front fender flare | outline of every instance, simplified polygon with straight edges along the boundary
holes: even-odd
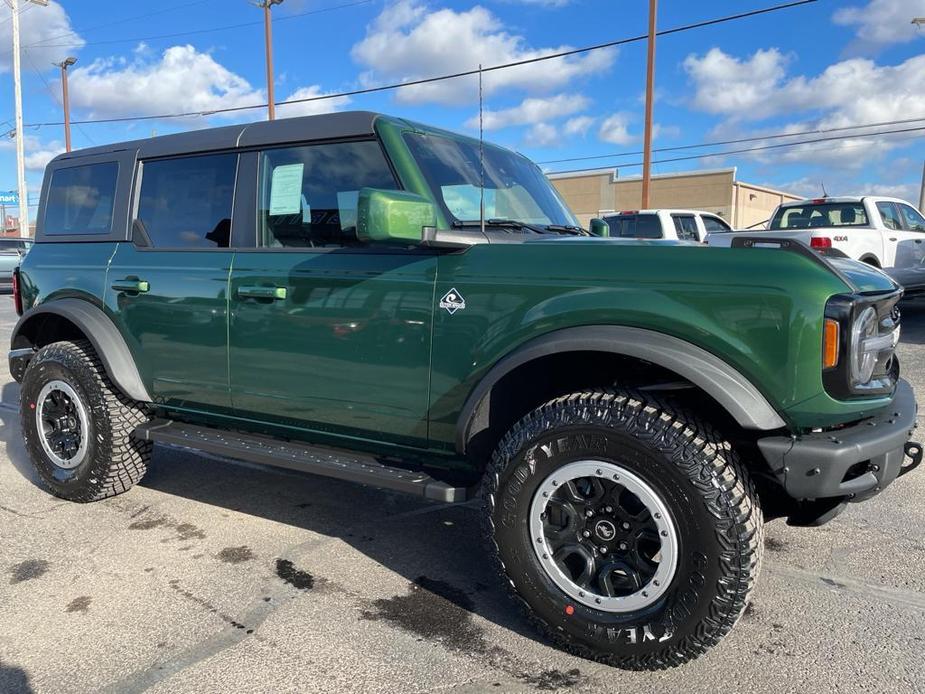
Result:
[[[482,403],[498,381],[518,367],[532,360],[553,354],[576,351],[594,351],[639,358],[670,370],[694,384],[716,400],[743,428],[768,431],[785,427],[786,423],[756,387],[740,372],[718,357],[689,342],[663,333],[639,328],[619,326],[584,326],[559,330],[530,340],[500,360],[485,374],[466,400],[457,423],[456,446],[458,452],[464,455],[472,426]]]
[[[42,303],[26,312],[19,320],[13,330],[11,340],[12,345],[36,347],[28,327],[34,325],[39,316],[51,314],[62,317],[76,326],[89,340],[100,359],[107,374],[118,389],[131,399],[142,402],[152,402],[151,398],[142,380],[131,352],[113,321],[99,308],[84,300],[73,298],[63,298]]]

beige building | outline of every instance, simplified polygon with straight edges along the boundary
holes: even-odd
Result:
[[[731,168],[652,175],[649,208],[678,208],[702,210],[718,214],[728,221],[733,228],[745,228],[768,219],[776,207],[784,201],[802,199],[792,194],[736,180],[736,168]],[[549,178],[585,227],[591,218],[610,211],[639,209],[641,205],[641,176],[619,178],[617,168],[606,168],[547,174]]]

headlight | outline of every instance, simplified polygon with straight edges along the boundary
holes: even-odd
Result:
[[[868,383],[872,378],[874,369],[877,363],[878,354],[883,347],[879,345],[880,340],[876,337],[878,330],[878,323],[876,310],[872,307],[866,307],[856,319],[851,329],[850,352],[850,373],[852,385],[862,385]],[[892,347],[892,334],[889,338]]]

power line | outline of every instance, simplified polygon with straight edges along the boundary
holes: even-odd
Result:
[[[822,129],[807,130],[789,133],[779,133],[734,139],[658,148],[652,150],[655,152],[668,152],[751,142],[771,140],[789,137],[799,137],[808,135],[847,131],[852,130],[905,124],[923,121],[925,117],[912,118]],[[549,164],[642,155],[643,151],[633,151],[631,152],[613,153],[540,161],[536,163],[540,164]],[[867,133],[859,136],[875,135],[879,133]]]
[[[478,74],[478,68],[455,73],[354,90],[276,102],[276,106],[312,102],[380,92],[459,78]],[[506,63],[483,68],[482,72],[491,72],[589,52],[637,42],[647,39],[647,34],[641,35]],[[252,105],[167,114],[156,114],[95,119],[88,119],[71,122],[80,124],[101,123],[110,123],[203,116],[266,108],[266,102]],[[819,0],[798,0],[795,1],[671,28],[657,32],[657,36],[663,36],[747,18],[759,15],[814,3]],[[60,121],[29,124],[35,126],[63,125]]]
[[[780,143],[755,147],[704,153],[693,155],[654,160],[653,164],[669,163],[699,159],[707,157],[718,157],[744,153],[799,146],[824,142],[869,137],[873,138],[885,135],[925,131],[925,126],[900,129],[868,133],[849,134],[784,143]],[[642,162],[635,162],[620,165],[623,167],[631,167],[642,166]],[[564,170],[560,171],[549,171],[548,174],[565,173],[571,173],[582,170]],[[848,143],[852,144],[862,144],[860,143]]]
[[[258,25],[262,25],[263,21],[258,20],[210,28],[199,29],[148,36],[92,41],[86,42],[81,45],[86,46],[142,42],[219,32]],[[378,0],[357,0],[353,2],[302,12],[285,15],[274,18],[274,22],[277,22],[299,18],[306,16],[320,14],[351,7],[369,4]],[[29,45],[33,47],[49,48],[56,47],[68,47],[76,44],[70,43],[52,44],[46,42],[54,39],[49,38]]]

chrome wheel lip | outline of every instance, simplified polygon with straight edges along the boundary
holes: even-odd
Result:
[[[548,476],[536,490],[530,508],[529,524],[531,545],[544,571],[557,587],[577,603],[591,608],[613,613],[628,613],[648,607],[661,598],[668,589],[677,570],[679,550],[677,531],[668,507],[651,485],[634,473],[614,462],[594,460],[581,460],[566,464]],[[661,559],[655,573],[643,587],[630,595],[615,597],[598,594],[573,582],[555,562],[544,531],[542,516],[555,491],[571,480],[594,477],[616,482],[638,497],[650,512],[659,533]]]
[[[62,469],[69,470],[76,468],[84,460],[88,446],[88,416],[83,403],[74,388],[64,381],[58,380],[52,380],[45,384],[40,391],[36,400],[35,418],[38,436],[43,450],[53,464]],[[80,440],[77,452],[70,458],[62,458],[57,452],[53,450],[48,440],[48,434],[46,430],[44,413],[47,400],[53,391],[61,392],[69,398],[75,409],[78,421]]]

